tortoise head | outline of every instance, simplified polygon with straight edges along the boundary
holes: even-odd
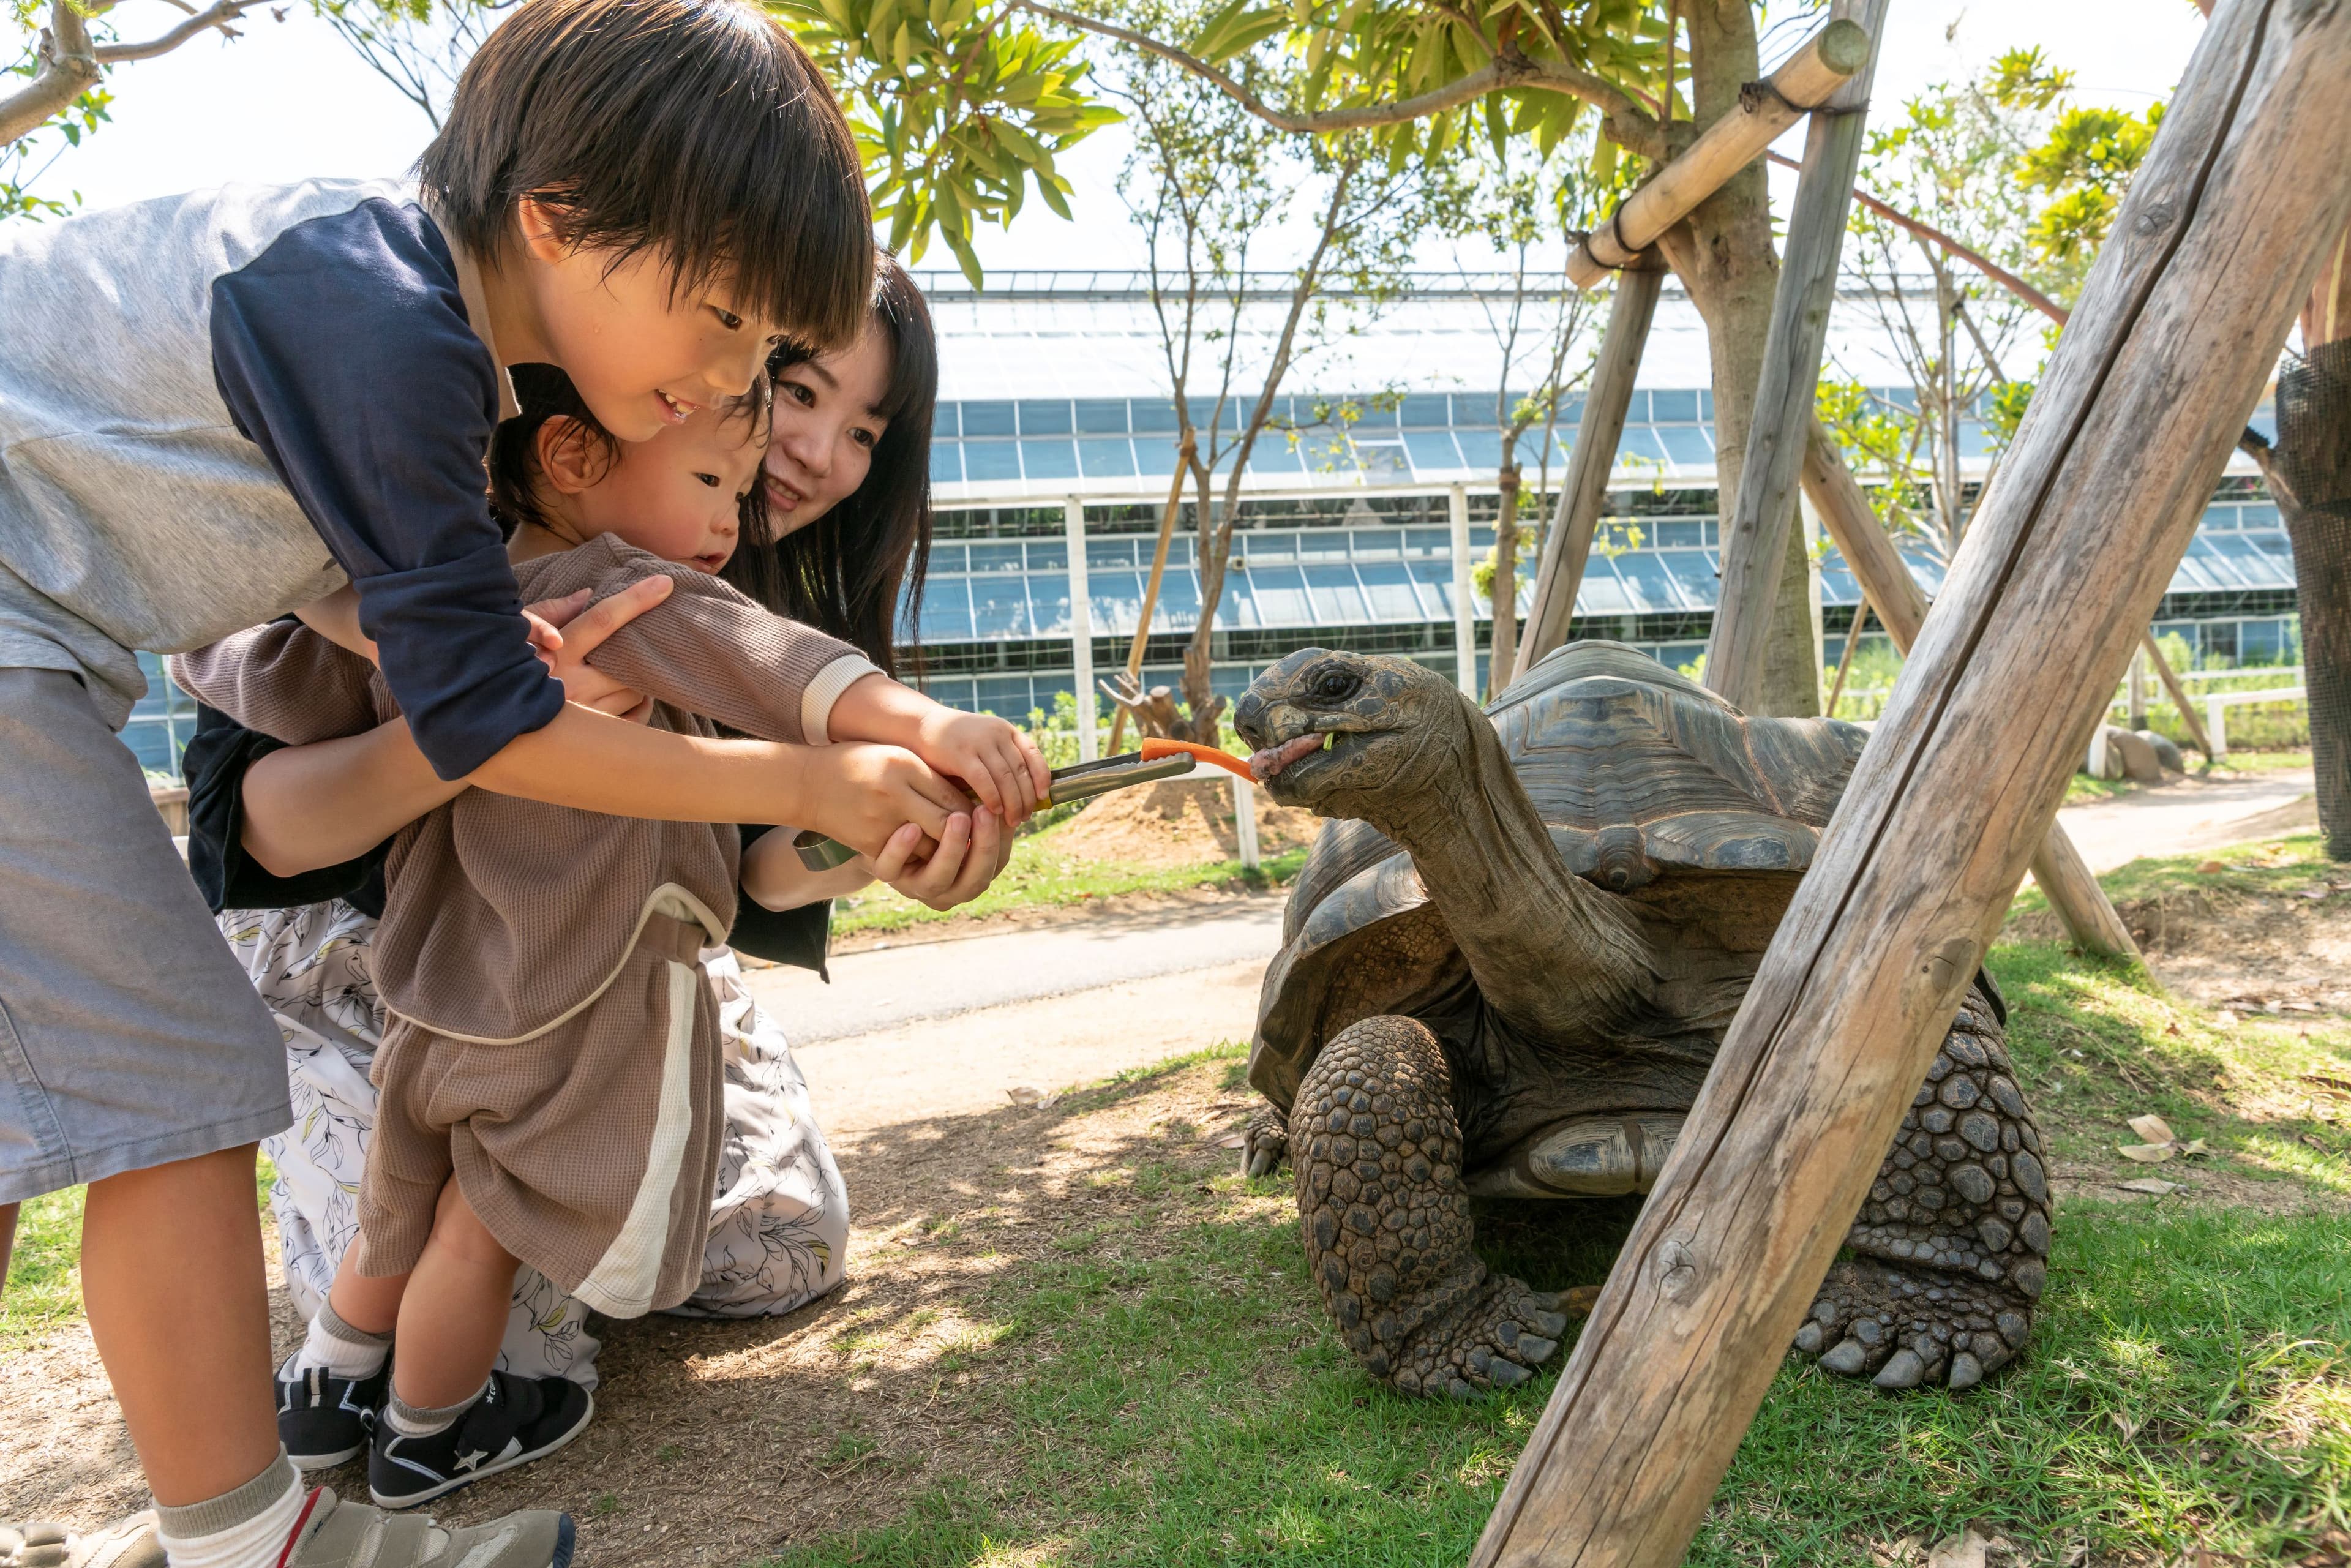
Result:
[[[1405,659],[1310,648],[1294,653],[1254,680],[1234,712],[1239,736],[1253,748],[1252,769],[1279,803],[1306,807],[1323,816],[1381,818],[1383,810],[1427,783],[1459,754],[1454,742],[1470,704],[1443,676]]]

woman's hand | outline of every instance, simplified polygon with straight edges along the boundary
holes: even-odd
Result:
[[[975,899],[1008,864],[1015,836],[994,810],[984,806],[951,816],[935,849],[925,855],[921,831],[911,822],[899,829],[872,862],[874,876],[905,896],[944,912]]]
[[[900,832],[909,827],[920,836],[914,852],[927,858],[946,835],[955,816],[970,814],[970,800],[953,780],[943,777],[910,751],[886,745],[846,743],[802,749],[804,805],[789,818],[869,855],[875,855]]]
[[[643,723],[650,717],[652,703],[641,694],[596,670],[586,659],[621,628],[665,600],[674,584],[670,577],[659,574],[643,580],[588,608],[589,590],[526,606],[523,615],[530,624],[530,642],[551,674],[564,685],[566,700]]]

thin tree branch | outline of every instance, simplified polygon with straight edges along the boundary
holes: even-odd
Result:
[[[95,57],[101,66],[152,58],[172,50],[204,31],[217,28],[229,37],[236,36],[226,24],[240,19],[247,10],[263,4],[265,0],[221,0],[205,10],[190,16],[167,32],[143,43],[102,45],[94,51]]]
[[[1267,103],[1218,68],[1180,48],[1141,32],[1032,0],[1010,0],[1010,7],[1122,43],[1160,57],[1205,80],[1263,121],[1291,134],[1324,134],[1395,125],[1443,113],[1498,90],[1523,88],[1565,93],[1600,109],[1613,138],[1642,155],[1656,156],[1662,151],[1654,119],[1628,93],[1592,73],[1518,54],[1499,57],[1481,68],[1432,91],[1388,103],[1302,114],[1288,113]]]
[[[1917,238],[1928,241],[1977,267],[2021,299],[2061,325],[2067,321],[2070,314],[2037,288],[1961,242],[1903,213],[1856,187],[1853,196],[1860,204]],[[1773,151],[1766,152],[1771,162],[1792,170],[1802,167],[1797,161]]]

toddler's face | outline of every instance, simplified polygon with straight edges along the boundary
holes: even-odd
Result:
[[[884,330],[872,325],[852,350],[784,368],[776,376],[773,430],[765,462],[768,510],[778,538],[816,520],[862,486],[887,422],[875,413],[889,393],[889,342]]]
[[[648,440],[627,444],[594,482],[573,495],[573,513],[585,533],[613,533],[628,543],[664,559],[715,574],[724,567],[739,542],[739,506],[758,481],[765,446],[758,423],[715,407],[705,410],[686,424],[662,430]]]
[[[568,250],[546,233],[542,210],[526,202],[522,214],[526,246],[537,266],[531,269],[532,295],[546,347],[604,427],[621,441],[646,442],[666,429],[682,428],[747,390],[782,334],[778,324],[746,314],[723,277],[674,292],[664,258],[657,252],[643,252],[615,266],[609,252]]]

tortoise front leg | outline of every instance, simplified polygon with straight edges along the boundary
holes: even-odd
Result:
[[[1407,1393],[1467,1396],[1480,1389],[1524,1383],[1533,1367],[1554,1354],[1567,1321],[1556,1297],[1533,1291],[1516,1278],[1491,1273],[1473,1251],[1469,1197],[1461,1176],[1462,1145],[1446,1059],[1431,1031],[1412,1019],[1384,1015],[1353,1024],[1324,1048],[1302,1082],[1288,1128],[1305,1249],[1311,1270],[1343,1337],[1368,1374]]]
[[[1288,1136],[1289,1116],[1270,1101],[1259,1107],[1248,1123],[1243,1134],[1242,1168],[1245,1176],[1254,1178],[1273,1175],[1289,1158]]]

